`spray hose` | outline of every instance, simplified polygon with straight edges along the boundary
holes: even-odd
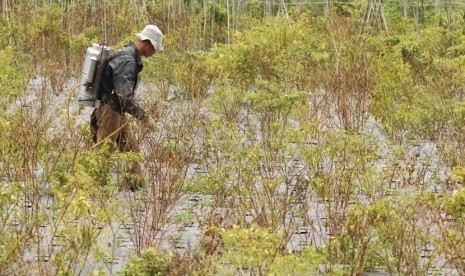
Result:
[[[79,83],[77,84],[71,88],[71,91],[69,96],[67,100],[67,121],[68,125],[67,126],[69,131],[72,138],[74,137],[74,133],[71,128],[70,110],[71,98],[73,98],[74,93],[76,89],[79,85],[83,85],[83,83]]]

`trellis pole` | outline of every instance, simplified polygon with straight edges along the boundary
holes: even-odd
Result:
[[[383,9],[383,0],[368,0],[367,8],[366,9],[361,30],[361,33],[363,33],[367,24],[371,24],[380,25],[382,26],[387,36],[388,34],[388,28]]]

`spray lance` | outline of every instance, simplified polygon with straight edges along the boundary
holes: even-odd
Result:
[[[163,132],[167,134],[167,135],[170,139],[174,139],[179,141],[186,145],[191,145],[188,143],[189,142],[184,140],[179,138],[179,137],[172,133],[168,131],[159,124],[158,123],[154,123],[156,124],[151,125],[151,129],[157,129],[163,133]]]
[[[168,131],[164,128],[162,127],[158,124],[154,124],[149,127],[152,129],[157,129],[162,132],[164,132],[168,135],[170,139],[175,139],[181,142],[186,145],[190,145],[188,142],[182,139],[181,139],[172,133]],[[101,145],[102,144],[109,138],[117,133],[129,124],[129,120],[128,120],[113,132],[108,135],[103,139],[99,142],[93,145],[90,149],[94,149]]]

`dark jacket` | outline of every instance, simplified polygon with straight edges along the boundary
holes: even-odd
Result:
[[[103,103],[110,103],[114,109],[122,114],[126,112],[139,119],[144,119],[146,115],[145,111],[141,108],[134,98],[134,92],[137,84],[139,72],[142,70],[143,66],[140,56],[134,43],[132,41],[111,55],[108,65],[103,73],[103,83],[102,81],[103,92],[102,99]]]

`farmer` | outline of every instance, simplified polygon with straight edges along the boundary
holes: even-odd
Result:
[[[163,35],[156,25],[147,25],[141,32],[136,34],[138,39],[135,43],[131,42],[115,52],[111,56],[107,66],[103,69],[101,106],[92,113],[91,120],[91,129],[94,136],[94,142],[100,143],[103,139],[110,139],[116,143],[121,152],[139,152],[140,148],[136,141],[130,133],[125,114],[128,113],[142,122],[142,125],[150,127],[154,125],[153,121],[140,106],[135,99],[135,90],[138,79],[138,75],[143,67],[141,56],[150,57],[156,52],[160,53],[164,50],[162,45]],[[138,162],[134,162],[129,172],[129,176],[124,178],[124,188],[128,188],[133,191],[143,187],[143,177],[141,167]]]

